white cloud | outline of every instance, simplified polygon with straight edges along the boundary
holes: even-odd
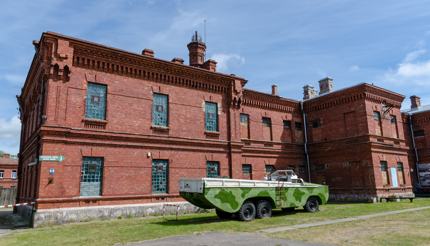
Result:
[[[385,81],[394,83],[398,85],[402,85],[423,87],[423,89],[427,89],[430,84],[430,59],[417,60],[428,52],[424,49],[420,49],[407,53],[405,57],[401,63],[400,62],[395,70],[391,69],[385,73],[384,78]]]
[[[360,67],[357,65],[353,65],[349,67],[349,70],[353,72],[360,70]]]
[[[217,70],[222,71],[227,71],[231,65],[241,65],[245,63],[245,58],[237,54],[215,53],[217,54],[212,55],[211,59],[217,61]]]
[[[18,117],[19,116],[13,116],[12,118],[8,119],[0,118],[0,150],[2,150],[9,153],[15,154],[18,152],[19,146],[20,135],[21,127],[21,123]]]

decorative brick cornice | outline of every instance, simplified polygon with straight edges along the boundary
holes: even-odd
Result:
[[[293,112],[299,110],[299,102],[280,97],[267,94],[251,90],[245,89],[243,92],[243,105],[259,108],[279,111],[286,112]]]
[[[351,87],[347,88],[324,95],[305,101],[305,109],[307,112],[323,110],[339,105],[346,104],[356,101],[360,100],[364,100],[371,101],[377,103],[383,103],[387,105],[392,106],[399,109],[404,98],[402,95],[392,92],[386,90],[369,84],[364,83]]]

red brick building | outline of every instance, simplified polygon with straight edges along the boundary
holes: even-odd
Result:
[[[404,111],[405,132],[410,136],[408,139],[408,144],[410,148],[409,160],[414,171],[413,180],[416,193],[430,193],[430,105],[426,106],[422,106],[419,96],[411,96],[411,108]]]
[[[15,187],[17,186],[17,178],[18,162],[17,158],[13,157],[8,154],[3,154],[0,158],[0,190]]]
[[[22,125],[20,154],[18,202],[35,202],[36,209],[105,205],[145,203],[180,200],[178,193],[178,180],[182,177],[220,176],[224,177],[262,179],[273,169],[293,168],[304,178],[329,184],[333,198],[370,200],[393,195],[413,196],[400,107],[404,97],[396,93],[368,84],[363,84],[333,92],[331,78],[320,81],[322,94],[317,97],[311,87],[307,86],[303,102],[280,97],[274,85],[270,94],[245,89],[247,81],[240,77],[216,72],[216,61],[205,59],[205,45],[196,33],[188,45],[190,65],[183,64],[183,59],[177,58],[167,61],[155,58],[153,50],[145,49],[141,55],[49,32],[42,34],[40,41],[34,43],[36,51],[26,82],[19,97]]]

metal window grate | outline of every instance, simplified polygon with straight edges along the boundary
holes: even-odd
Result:
[[[168,193],[168,160],[153,160],[152,165],[152,193]]]
[[[248,175],[250,175],[252,172],[252,168],[251,164],[243,164],[242,166],[242,170],[243,174]]]
[[[92,83],[88,83],[87,91],[86,106],[86,118],[94,119],[98,119],[105,120],[106,116],[106,98],[107,86],[105,85],[98,84]]]
[[[99,157],[84,157],[82,166],[81,177],[80,192],[81,196],[99,196],[101,193],[101,187],[103,175],[103,158]]]
[[[152,119],[152,124],[155,126],[163,126],[167,127],[168,125],[168,96],[163,94],[154,94],[153,98]]]
[[[206,131],[218,132],[218,107],[217,103],[207,102],[205,104],[205,127]]]
[[[212,161],[208,161],[207,164],[207,177],[218,177],[220,176],[219,163],[219,162]]]

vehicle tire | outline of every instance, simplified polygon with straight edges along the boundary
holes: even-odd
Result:
[[[248,201],[246,202],[244,202],[239,211],[238,214],[239,219],[243,221],[250,221],[254,219],[255,219],[256,211],[255,205],[252,202]]]
[[[222,219],[230,219],[232,218],[232,214],[218,209],[216,209],[216,213],[219,218]]]
[[[310,197],[307,201],[304,207],[304,209],[308,212],[313,212],[311,213],[319,211],[319,202],[317,198],[315,197]]]
[[[256,217],[261,219],[262,218],[270,218],[272,215],[272,206],[270,202],[266,200],[262,200],[257,203],[256,213]]]
[[[282,211],[285,212],[294,212],[295,211],[295,207],[288,207],[286,208],[282,208]]]

